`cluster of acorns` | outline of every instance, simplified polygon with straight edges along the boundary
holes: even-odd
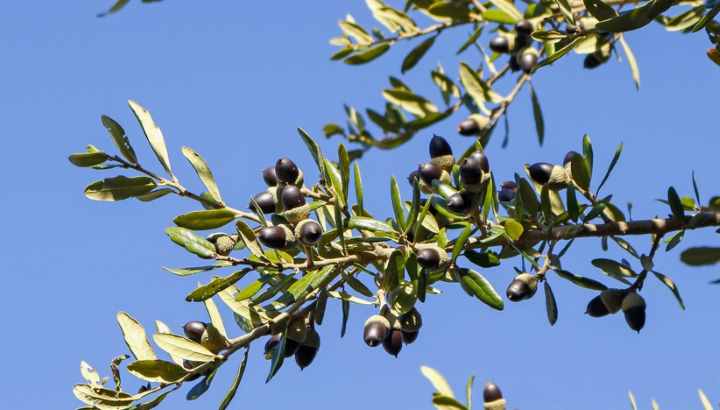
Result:
[[[607,315],[616,313],[622,309],[625,319],[629,327],[638,332],[643,328],[646,320],[646,305],[644,299],[635,290],[615,289],[607,289],[591,300],[587,306],[586,313],[592,317],[602,317]]]
[[[364,325],[363,338],[365,343],[370,347],[375,347],[382,344],[386,352],[393,356],[397,357],[401,350],[404,344],[411,344],[417,339],[422,323],[422,317],[415,307],[399,317],[394,316],[388,309],[383,309],[380,314],[374,315],[367,319]]]
[[[200,321],[188,321],[183,327],[184,334],[188,339],[200,344],[212,352],[217,354],[227,347],[227,341],[215,328],[208,324]],[[195,362],[188,360],[183,360],[183,367],[188,370],[192,370],[202,364],[201,362]],[[204,374],[194,374],[188,381],[194,380],[211,372],[211,368]]]
[[[308,218],[305,198],[302,192],[303,180],[303,173],[292,160],[285,158],[281,158],[276,162],[275,166],[266,168],[262,173],[263,179],[268,186],[267,190],[254,196],[251,200],[249,205],[250,209],[259,209],[264,214],[275,214],[283,212],[284,222],[262,228],[258,233],[258,238],[263,245],[275,249],[285,249],[293,247],[298,241],[303,245],[312,246],[318,242],[323,232],[322,226],[317,222]]]
[[[531,46],[532,41],[531,35],[534,29],[532,22],[528,20],[522,20],[516,24],[512,32],[503,32],[490,40],[489,46],[492,52],[510,54],[509,65],[512,71],[516,71],[521,70],[526,73],[530,73],[538,62],[538,51]]]
[[[295,360],[300,369],[302,370],[311,364],[315,358],[320,347],[320,337],[314,326],[304,318],[296,318],[290,325],[287,331],[283,353],[286,358],[294,355]],[[267,360],[271,359],[276,350],[280,348],[280,343],[282,339],[282,334],[275,332],[267,341],[264,348],[264,355]]]

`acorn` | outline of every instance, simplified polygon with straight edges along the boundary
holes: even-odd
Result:
[[[294,242],[294,237],[290,229],[283,225],[279,225],[275,226],[263,227],[258,234],[258,238],[262,244],[270,248],[279,249],[287,248],[291,242]]]
[[[402,333],[402,337],[405,344],[410,344],[414,342],[417,338],[419,334],[420,329],[422,326],[422,317],[417,309],[413,307],[411,310],[404,314],[399,317],[399,320]]]
[[[487,382],[483,389],[483,399],[484,409],[489,410],[504,410],[506,401],[504,399],[501,391],[497,385],[491,382]]]
[[[296,341],[289,338],[286,338],[285,344],[284,357],[287,358],[295,354],[299,347],[300,347],[300,343]]]
[[[461,122],[457,127],[458,133],[464,136],[475,136],[488,127],[490,120],[488,117],[480,114],[472,114]]]
[[[264,348],[264,357],[269,361],[272,357],[272,352],[279,344],[281,340],[281,335],[279,334],[273,334],[266,342]]]
[[[278,184],[278,180],[276,172],[275,167],[266,167],[262,172],[262,176],[265,183],[269,186],[275,186]]]
[[[502,202],[511,202],[515,197],[517,189],[516,183],[512,181],[506,181],[502,183],[500,191],[498,193],[498,199]]]
[[[410,185],[413,186],[415,185],[415,181],[419,178],[420,178],[420,174],[418,170],[414,170],[409,174],[407,179]]]
[[[608,289],[601,292],[600,297],[603,303],[609,312],[613,314],[619,311],[622,307],[622,302],[629,291],[622,289]]]
[[[418,174],[424,183],[428,185],[428,186],[432,186],[432,180],[440,180],[442,176],[443,169],[439,166],[431,162],[422,164],[418,166]]]
[[[475,151],[466,158],[465,158],[460,166],[460,178],[464,185],[472,191],[478,191],[482,183],[489,178],[489,162],[486,155],[479,151]]]
[[[393,356],[397,357],[402,349],[403,341],[403,333],[401,329],[392,329],[388,335],[383,342],[383,346],[386,352]]]
[[[498,35],[490,40],[489,46],[492,51],[498,53],[508,53],[512,48],[509,40],[507,36]]]
[[[600,53],[595,52],[589,54],[585,56],[583,63],[583,67],[586,69],[594,69],[598,67],[607,61]]]
[[[447,200],[447,208],[451,211],[460,214],[464,214],[470,211],[472,207],[472,200],[471,193],[467,192],[459,192],[450,196]]]
[[[625,297],[622,302],[622,309],[624,313],[625,319],[630,328],[638,332],[644,327],[646,319],[646,305],[644,300],[636,291],[630,291]]]
[[[434,135],[429,144],[429,152],[432,163],[447,171],[451,169],[454,161],[452,150],[448,142],[442,136]]]
[[[521,68],[517,60],[515,55],[512,55],[508,61],[509,67],[510,68],[512,72],[516,72],[520,70]]]
[[[276,163],[275,167],[275,171],[278,181],[283,182],[288,184],[292,184],[296,182],[301,172],[293,161],[287,158],[280,158]]]
[[[518,35],[523,36],[527,36],[526,37],[531,35],[534,29],[533,24],[528,20],[522,20],[515,25],[515,31],[516,31]]]
[[[213,242],[215,246],[216,252],[220,255],[226,256],[230,254],[234,247],[236,242],[231,236],[227,235],[218,235]]]
[[[587,306],[585,313],[592,317],[602,317],[608,315],[610,313],[606,305],[604,304],[600,295],[599,295],[590,300]]]
[[[520,274],[515,277],[506,290],[506,294],[509,300],[516,302],[523,300],[530,299],[535,293],[537,289],[537,280],[536,276],[526,272]]]
[[[309,219],[305,219],[296,225],[295,231],[295,235],[298,240],[302,243],[309,246],[313,245],[319,241],[323,233],[322,226],[317,222],[313,220]]]
[[[418,264],[422,267],[428,269],[436,269],[448,262],[448,258],[447,252],[443,249],[434,244],[416,244],[416,255]]]
[[[530,165],[528,169],[530,176],[533,180],[535,182],[541,185],[546,184],[550,179],[553,169],[553,165],[545,162],[541,162]]]
[[[275,199],[272,193],[267,191],[256,194],[250,202],[248,207],[251,209],[254,209],[253,202],[257,204],[264,214],[271,214],[275,212],[276,206]]]
[[[301,369],[302,370],[311,364],[318,352],[320,345],[320,336],[314,328],[310,328],[305,340],[297,349],[294,354],[296,362]]]
[[[371,347],[375,347],[382,343],[387,337],[390,332],[391,325],[388,319],[381,315],[373,315],[364,323],[363,338],[366,344]]]
[[[532,48],[528,48],[523,51],[517,56],[519,65],[522,70],[526,73],[530,73],[538,62],[538,51]]]
[[[578,157],[582,158],[581,154],[575,151],[570,150],[565,156],[563,160],[563,167],[566,173],[568,178],[571,179],[572,177],[572,159],[576,157]]]
[[[190,321],[185,324],[183,328],[184,333],[188,339],[201,344],[203,334],[208,326],[204,323],[199,321]]]
[[[299,188],[293,185],[287,185],[282,187],[279,194],[280,200],[284,210],[288,210],[296,208],[305,205],[306,202],[304,197]]]

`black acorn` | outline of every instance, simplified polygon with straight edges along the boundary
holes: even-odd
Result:
[[[459,214],[463,214],[469,212],[472,206],[472,198],[470,192],[459,192],[450,196],[447,200],[447,208],[451,211]]]
[[[398,329],[392,329],[388,335],[383,342],[383,346],[386,352],[396,357],[397,357],[402,349],[403,341],[403,334],[402,330]]]
[[[458,133],[464,136],[472,136],[477,134],[480,130],[479,124],[474,120],[469,118],[462,121],[458,126]]]
[[[363,339],[366,344],[371,347],[375,347],[382,343],[387,337],[390,331],[390,324],[387,318],[381,315],[372,315],[365,323],[363,333]]]
[[[532,23],[528,20],[522,20],[515,25],[515,30],[519,36],[530,36],[532,33],[534,28]]]
[[[483,399],[484,403],[489,403],[497,401],[503,399],[502,393],[499,387],[495,384],[491,382],[487,382],[483,389]]]
[[[441,178],[443,169],[437,165],[430,162],[419,165],[418,169],[418,173],[422,180],[428,185],[432,186],[432,180],[438,180]]]
[[[489,162],[486,156],[481,151],[475,151],[465,159],[460,166],[460,177],[464,185],[476,185],[482,182],[483,175],[489,172]]]
[[[253,199],[258,205],[264,214],[270,214],[275,212],[276,206],[274,196],[269,192],[262,192],[254,196]],[[252,200],[249,205],[249,208],[254,209]]]
[[[294,354],[296,362],[301,369],[301,370],[310,365],[314,359],[318,351],[318,348],[312,346],[304,345],[300,345]]]
[[[269,227],[265,227],[261,229],[258,235],[258,238],[262,244],[270,248],[277,249],[281,249],[287,246],[288,239],[286,230],[280,226],[271,226]]]
[[[521,273],[515,277],[506,290],[506,294],[509,300],[516,302],[531,298],[535,293],[537,289],[537,279],[534,275],[527,273]]]
[[[429,248],[424,248],[417,251],[417,261],[419,265],[425,268],[432,269],[437,268],[440,264],[440,256],[439,252],[435,249]]]
[[[275,167],[268,167],[263,170],[262,175],[263,179],[268,186],[275,186],[278,184],[278,180],[276,172]]]
[[[587,306],[585,313],[592,317],[602,317],[610,314],[609,310],[603,301],[600,295],[599,295],[590,300]]]
[[[184,324],[183,330],[187,338],[198,343],[201,343],[202,337],[207,327],[205,323],[198,321],[191,321]]]
[[[644,327],[646,319],[646,305],[644,300],[638,293],[633,291],[628,293],[623,300],[622,305],[622,309],[624,313],[625,319],[630,328],[638,332]]]
[[[322,226],[317,222],[313,220],[308,219],[301,222],[298,226],[296,231],[298,239],[305,245],[312,245],[318,242],[321,237],[323,233]]]
[[[431,158],[436,158],[447,155],[452,155],[452,150],[447,140],[440,136],[434,135],[429,144],[429,153]]]
[[[295,354],[299,348],[301,344],[296,341],[289,338],[286,338],[284,356],[287,358]]]
[[[515,182],[511,181],[506,181],[502,183],[501,188],[498,194],[498,199],[502,202],[510,202],[514,199],[517,190],[517,186]]]
[[[508,53],[510,50],[510,42],[506,36],[498,35],[490,40],[489,46],[491,50],[497,53]]]
[[[411,310],[404,314],[399,317],[400,327],[402,332],[403,340],[405,344],[410,344],[414,342],[417,338],[420,330],[422,326],[422,316],[416,308],[412,308]]]
[[[532,179],[538,184],[543,185],[547,183],[550,179],[552,173],[553,165],[548,163],[540,162],[541,163],[536,163],[529,166],[529,173]]]
[[[591,53],[591,54],[586,55],[583,62],[583,67],[586,69],[594,69],[598,67],[604,63],[605,59],[601,57],[601,56],[595,53]]]
[[[578,152],[574,151],[569,151],[565,156],[563,161],[563,165],[567,165],[567,164],[571,163],[573,157],[580,156],[580,155]]]
[[[509,60],[508,64],[512,72],[516,72],[520,70],[521,68],[514,54]]]
[[[282,187],[280,191],[280,200],[285,210],[289,210],[295,208],[305,205],[305,199],[299,188],[293,185],[287,185]]]
[[[518,63],[521,69],[526,73],[530,73],[537,63],[538,61],[538,56],[536,52],[526,51],[520,54]]]
[[[291,160],[287,158],[280,158],[276,163],[275,167],[275,171],[278,181],[290,184],[295,183],[299,175],[299,170],[295,163]]]

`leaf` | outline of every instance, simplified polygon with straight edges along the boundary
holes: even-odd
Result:
[[[485,251],[481,253],[471,250],[466,250],[463,255],[471,262],[480,267],[488,268],[498,266],[500,265],[500,260],[497,254],[491,251]]]
[[[699,389],[698,392],[699,397],[704,409],[705,410],[713,410],[713,407],[703,390]]]
[[[437,107],[426,99],[409,91],[401,89],[389,89],[383,91],[383,97],[388,101],[401,107],[405,110],[419,117],[424,117],[432,113],[437,113],[438,111]]]
[[[531,95],[531,100],[533,109],[533,113],[534,117],[539,144],[542,145],[544,141],[545,133],[545,129],[543,116],[538,97],[533,86],[530,87]]]
[[[579,188],[586,191],[589,189],[591,176],[591,169],[587,160],[583,156],[579,155],[574,155],[571,160],[571,167],[572,177],[573,181],[577,184]]]
[[[486,9],[482,14],[483,20],[503,24],[516,24],[520,19],[516,18],[505,12],[499,9]]]
[[[150,202],[175,192],[173,189],[167,188],[160,188],[162,189],[157,189],[146,194],[136,196],[136,200],[137,199],[143,202]]]
[[[190,163],[193,168],[213,199],[222,205],[223,201],[218,186],[212,173],[206,161],[195,151],[191,147],[183,146],[181,150],[183,154]]]
[[[182,379],[188,372],[177,364],[161,360],[140,360],[132,363],[127,367],[128,372],[137,377],[143,380],[151,382],[168,383],[175,383]]]
[[[151,191],[157,186],[154,180],[148,177],[126,177],[121,175],[116,177],[108,178],[95,182],[86,187],[84,192],[86,197],[92,200],[103,201],[118,201],[127,199],[133,197],[146,194]]]
[[[684,302],[680,294],[679,290],[677,286],[671,278],[659,272],[653,271],[653,274],[666,286],[670,289],[681,307],[684,311],[686,308]]]
[[[170,355],[180,357],[187,360],[203,363],[213,361],[217,356],[200,344],[181,336],[170,334],[164,334],[160,333],[153,336],[153,339],[158,346],[170,354]]]
[[[634,395],[631,390],[630,392],[629,390],[628,395],[632,410],[638,410],[637,403]]]
[[[126,393],[83,384],[73,386],[73,393],[77,399],[85,403],[101,410],[123,410],[129,408],[134,400],[133,396]]]
[[[235,219],[235,213],[227,208],[220,209],[216,209],[190,212],[179,216],[174,219],[175,224],[181,227],[193,230],[204,230],[220,228]]]
[[[117,0],[114,4],[108,11],[104,12],[98,14],[97,17],[103,17],[121,10],[123,8],[128,4],[130,0]]]
[[[504,310],[504,302],[492,285],[484,276],[472,270],[467,270],[463,269],[461,274],[460,274],[463,287],[485,304],[497,310]]]
[[[517,22],[523,18],[522,14],[520,12],[510,1],[506,0],[490,0],[491,3],[497,8],[501,10]]]
[[[403,74],[412,69],[423,57],[433,45],[435,41],[436,36],[433,36],[426,39],[408,53],[404,59],[401,66],[401,71]]]
[[[594,154],[592,145],[590,137],[587,133],[583,137],[583,154],[587,161],[589,165],[591,173],[593,169],[594,163]]]
[[[465,224],[463,231],[458,236],[453,247],[451,258],[453,265],[457,259],[460,255],[464,248],[465,244],[471,235],[473,229],[471,224]]]
[[[168,154],[163,135],[161,129],[157,126],[148,110],[133,100],[129,100],[128,102],[131,109],[139,122],[150,145],[158,160],[170,176],[173,176],[171,168]]]
[[[658,16],[669,8],[674,4],[674,0],[651,0],[643,5],[615,17],[598,22],[596,26],[596,30],[614,33],[630,31],[640,28],[650,23],[654,18]]]
[[[609,177],[612,171],[616,165],[619,160],[621,154],[623,150],[623,145],[621,142],[616,149],[613,157],[606,172],[601,181],[596,191],[598,193]]]
[[[393,210],[397,224],[401,227],[405,226],[405,215],[403,203],[400,192],[400,189],[396,178],[393,175],[391,178],[391,198]]]
[[[493,102],[497,102],[501,99],[496,93],[492,91],[485,81],[483,81],[477,73],[465,63],[460,63],[460,80],[467,93],[471,96],[475,103],[479,108],[484,106],[485,101]]]
[[[619,280],[623,282],[627,282],[625,278],[630,277],[636,276],[636,273],[631,269],[620,263],[613,260],[602,258],[598,258],[591,261],[592,265],[600,269],[609,276]]]
[[[462,404],[455,399],[451,397],[440,394],[434,394],[432,401],[436,408],[440,410],[449,410],[453,409],[462,410],[467,410],[467,408]]]
[[[253,230],[244,222],[240,220],[236,220],[236,229],[238,233],[239,238],[245,245],[252,254],[257,257],[264,258],[264,255],[261,248],[256,239],[256,236]]]
[[[329,160],[325,159],[324,163],[325,167],[325,174],[329,177],[329,181],[332,187],[335,194],[335,198],[339,207],[344,208],[347,202],[345,197],[342,182],[342,178],[338,169]]]
[[[80,369],[82,377],[89,383],[96,386],[102,386],[101,378],[97,371],[90,365],[86,361],[81,361]]]
[[[698,266],[713,265],[720,262],[720,247],[713,247],[703,246],[701,247],[695,247],[689,248],[682,252],[680,257],[682,262],[691,266]]]
[[[519,222],[511,218],[509,218],[505,220],[504,219],[503,223],[505,227],[505,230],[508,235],[513,241],[517,241],[522,235],[524,230],[523,226]]]
[[[570,24],[575,24],[575,19],[570,5],[567,0],[555,0],[556,5],[557,4],[560,11],[566,21]]]
[[[546,310],[549,323],[553,326],[556,322],[558,317],[558,313],[557,304],[555,297],[551,288],[547,280],[542,283],[544,283],[544,289],[546,306]]]
[[[350,310],[350,303],[347,299],[342,299],[341,302],[342,318],[341,325],[340,338],[344,337],[346,333]]]
[[[691,29],[691,31],[696,32],[702,30],[710,21],[714,19],[717,14],[720,13],[720,2],[716,2],[712,9],[697,22]]]
[[[374,219],[369,217],[352,216],[348,221],[348,227],[352,229],[365,230],[376,232],[395,233],[394,229],[389,225],[383,222]]]
[[[574,274],[568,271],[562,270],[556,270],[557,275],[562,278],[567,280],[580,287],[592,290],[602,291],[608,289],[604,284],[593,279],[580,276]]]
[[[668,188],[667,199],[674,217],[680,219],[684,218],[684,208],[675,188],[671,186]]]
[[[550,65],[571,51],[581,43],[585,38],[584,36],[580,36],[575,38],[563,46],[559,49],[556,49],[554,53],[549,56],[541,61],[533,68],[533,73],[542,67]]]
[[[242,380],[246,367],[248,359],[249,349],[249,344],[245,350],[242,362],[241,363],[231,385],[222,402],[219,407],[219,410],[226,410],[233,399]]]
[[[126,344],[135,358],[138,360],[152,360],[156,359],[156,355],[147,340],[146,333],[142,325],[128,314],[124,312],[119,312],[116,316],[117,321],[121,329]]]
[[[421,366],[420,370],[424,377],[428,379],[433,386],[437,392],[445,396],[453,398],[455,397],[452,389],[446,380],[439,372],[432,368],[425,366]]]
[[[631,70],[632,77],[636,87],[639,91],[640,85],[640,74],[639,69],[635,55],[623,36],[619,36],[619,41],[622,46]]]
[[[456,55],[463,53],[467,48],[476,43],[476,42],[480,37],[482,33],[484,26],[482,25],[478,25],[471,34],[456,52]]]
[[[345,59],[344,62],[350,65],[360,65],[368,63],[379,57],[389,50],[390,46],[389,43],[384,42],[377,45],[361,49]]]
[[[222,317],[215,303],[212,298],[208,298],[204,303],[209,317],[210,317],[212,325],[214,326],[223,337],[227,338],[227,334]]]
[[[601,0],[583,0],[585,7],[589,13],[599,21],[606,20],[617,16],[618,14],[613,8],[605,3]]]
[[[73,154],[68,157],[69,161],[74,165],[81,167],[92,167],[101,164],[107,160],[108,156],[106,153],[98,151],[87,151],[89,152],[77,153]]]
[[[364,200],[363,202],[364,197],[363,186],[360,168],[357,160],[354,164],[354,184],[357,204],[359,211],[360,217],[364,212]]]
[[[472,388],[474,383],[475,377],[476,376],[470,376],[466,384],[466,397],[467,407],[468,409],[472,409]]]
[[[274,376],[283,364],[285,355],[284,353],[287,340],[287,326],[285,330],[282,334],[280,341],[272,351],[271,366],[267,377],[265,383],[268,383]]]
[[[164,231],[173,242],[181,246],[190,252],[202,258],[210,259],[215,257],[215,248],[212,243],[203,238],[198,236],[188,229],[180,227],[170,227]]]
[[[348,36],[356,40],[358,44],[365,45],[372,43],[373,39],[367,31],[357,24],[351,21],[345,20],[341,20],[338,24],[343,32]]]
[[[343,197],[347,200],[349,193],[350,171],[350,158],[344,144],[340,144],[338,148],[339,165],[339,169],[341,177],[342,186],[343,192]]]
[[[302,128],[298,128],[297,130],[301,138],[307,147],[311,154],[318,168],[321,177],[324,177],[324,158],[321,150],[319,146],[315,140]]]
[[[206,392],[209,388],[217,372],[217,368],[212,371],[199,382],[188,391],[186,398],[189,401],[196,400]]]
[[[250,270],[248,269],[243,269],[225,277],[220,278],[216,277],[211,280],[208,284],[199,287],[186,296],[186,301],[193,302],[205,301],[221,291],[234,284],[245,276]]]

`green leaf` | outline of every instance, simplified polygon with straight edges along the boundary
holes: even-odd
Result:
[[[473,227],[469,224],[465,224],[463,231],[458,236],[453,247],[451,259],[453,265],[462,252],[467,241],[470,237],[472,233]]]
[[[117,0],[111,8],[105,12],[100,13],[96,16],[99,17],[104,17],[110,14],[112,14],[119,11],[123,8],[128,4],[130,0]]]
[[[668,190],[667,197],[668,202],[670,206],[672,212],[675,218],[680,218],[680,219],[684,217],[684,208],[675,188],[671,186]]]
[[[170,227],[165,230],[165,232],[172,241],[181,246],[190,252],[202,258],[209,259],[214,258],[215,254],[215,248],[213,244],[205,239],[198,236],[188,229],[180,227]]]
[[[173,356],[176,356],[187,360],[204,363],[212,361],[217,357],[213,353],[202,345],[186,338],[171,334],[160,333],[154,335],[153,339],[158,346]]]
[[[321,177],[324,177],[324,157],[320,148],[316,141],[302,128],[298,128],[297,130],[301,138],[307,147],[311,154],[318,168]]]
[[[468,410],[463,404],[459,402],[455,399],[451,397],[440,394],[434,394],[432,401],[436,408],[444,410],[456,409],[459,410]]]
[[[625,278],[637,276],[633,270],[622,264],[613,260],[604,258],[598,258],[591,261],[592,265],[600,269],[609,276],[621,281],[625,283],[627,282]]]
[[[376,232],[394,233],[395,231],[392,226],[380,221],[374,219],[369,217],[354,216],[349,219],[348,223],[348,227],[352,229],[365,230]]]
[[[454,393],[452,389],[446,379],[436,370],[432,368],[425,366],[421,366],[420,370],[424,377],[428,379],[438,393],[448,397],[455,398]]]
[[[139,360],[128,365],[127,369],[129,373],[145,381],[163,383],[174,383],[180,381],[188,372],[177,364],[161,360]]]
[[[211,323],[223,337],[227,338],[227,332],[225,328],[223,320],[218,308],[212,298],[207,298],[204,302],[205,307],[209,316],[211,320]]]
[[[480,300],[489,306],[497,310],[504,310],[504,302],[492,285],[484,276],[472,270],[463,269],[460,274],[460,278],[463,287]]]
[[[173,189],[167,188],[161,188],[150,192],[146,194],[136,196],[136,200],[137,199],[143,202],[150,202],[175,192]]]
[[[146,194],[151,191],[157,186],[154,180],[148,177],[126,177],[121,175],[116,177],[108,178],[95,182],[87,186],[84,192],[86,197],[93,200],[102,201],[117,201],[124,200],[129,198]]]
[[[97,386],[102,386],[101,378],[97,371],[90,365],[86,361],[81,361],[81,365],[80,367],[82,376],[86,381],[92,385]]]
[[[703,390],[699,389],[698,392],[699,397],[704,410],[713,410],[713,407]]]
[[[401,70],[403,74],[410,70],[417,64],[433,45],[435,41],[436,36],[434,36],[426,39],[417,46],[410,51],[404,59],[402,63]]]
[[[271,366],[267,377],[265,383],[268,383],[275,375],[282,365],[284,361],[284,353],[287,340],[287,327],[281,336],[280,341],[277,345],[272,351]]]
[[[184,146],[182,149],[182,153],[187,159],[208,191],[208,192],[215,201],[222,204],[223,202],[218,186],[212,173],[206,161],[195,151],[191,147]]]
[[[243,359],[234,378],[232,383],[221,404],[220,405],[219,410],[226,410],[233,399],[242,380],[246,367],[248,359],[249,349],[249,344],[245,349]]]
[[[595,30],[616,33],[634,30],[642,27],[648,24],[655,18],[672,6],[675,0],[652,0],[644,4],[644,5],[623,13],[621,15],[598,22]]]
[[[472,409],[472,388],[474,383],[475,377],[476,376],[470,376],[466,384],[466,395],[467,407],[468,409]]]
[[[379,57],[389,50],[390,44],[386,42],[373,46],[362,48],[344,60],[345,63],[351,65],[360,65],[368,63]]]
[[[436,106],[422,96],[417,95],[410,91],[401,89],[389,89],[383,91],[383,97],[391,103],[399,106],[405,110],[419,117],[424,117],[432,113],[437,113],[438,111]]]
[[[74,165],[81,167],[92,167],[101,164],[107,160],[108,156],[106,153],[98,151],[92,151],[88,150],[88,152],[80,153],[76,153],[69,156],[69,161]]]
[[[343,193],[343,197],[347,199],[349,195],[350,169],[350,158],[344,144],[340,144],[338,148],[339,168],[341,178]]]
[[[116,391],[84,384],[82,385],[75,385],[73,389],[73,393],[77,399],[85,403],[101,410],[121,410],[129,408],[135,398],[124,392],[118,392]]]
[[[133,148],[130,143],[125,131],[119,123],[107,116],[104,115],[100,117],[102,123],[108,131],[117,147],[125,159],[132,164],[138,164],[137,157]]]
[[[330,161],[326,159],[324,160],[325,170],[325,175],[329,176],[329,181],[332,187],[335,194],[335,198],[339,207],[343,209],[346,205],[346,199],[344,193],[341,174],[335,165],[330,162]]]
[[[592,172],[594,163],[594,154],[592,145],[591,140],[589,134],[585,134],[583,137],[583,154],[589,165],[591,173]]]
[[[481,253],[471,250],[466,250],[463,255],[470,261],[476,265],[485,268],[495,267],[500,265],[500,260],[497,254],[491,251],[485,251]]]
[[[208,284],[199,287],[186,296],[186,301],[193,302],[205,301],[221,291],[234,284],[245,276],[250,271],[247,269],[243,269],[221,278],[217,277],[213,278]]]
[[[556,5],[557,4],[560,11],[566,21],[570,24],[575,24],[575,20],[572,9],[570,5],[567,0],[555,0]]]
[[[718,13],[720,13],[720,3],[716,2],[714,7],[695,24],[691,29],[691,31],[696,32],[702,30],[709,22],[713,20]]]
[[[244,222],[240,220],[236,220],[236,227],[239,237],[251,253],[255,256],[261,258],[265,258],[261,248],[256,239],[256,236],[253,230]]]
[[[505,227],[505,230],[508,235],[513,241],[517,241],[522,235],[524,231],[523,225],[514,219],[510,218],[504,220],[503,223]]]
[[[639,91],[640,85],[640,74],[639,69],[635,55],[623,36],[620,36],[619,41],[622,46],[627,59],[628,63],[630,67],[633,80],[636,87]]]
[[[138,360],[156,360],[156,355],[147,340],[146,333],[141,324],[127,313],[121,312],[116,315],[117,321],[122,331],[125,342],[133,355]]]
[[[520,19],[516,18],[505,12],[499,9],[486,9],[482,14],[483,20],[503,24],[516,24]]]
[[[474,44],[481,36],[484,25],[478,25],[471,34],[456,52],[456,55],[463,53],[467,48]]]
[[[652,271],[655,276],[667,287],[671,290],[677,301],[682,309],[685,310],[686,308],[683,300],[677,286],[671,278],[661,273],[654,271]]]
[[[344,337],[346,333],[350,310],[350,303],[347,299],[343,299],[342,298],[341,303],[342,316],[340,338]]]
[[[360,168],[357,160],[354,164],[354,184],[357,204],[359,211],[361,217],[364,212],[364,197],[363,186]]]
[[[608,168],[599,185],[596,192],[599,192],[609,177],[612,171],[618,162],[623,149],[623,145],[621,142],[616,149],[613,157]]]
[[[630,391],[628,392],[628,396],[631,406],[632,410],[638,410],[636,399],[632,391]]]
[[[341,20],[338,24],[343,32],[348,36],[356,40],[358,44],[365,45],[372,43],[373,39],[371,35],[363,28],[357,24],[351,21],[345,20]]]
[[[519,197],[522,203],[522,207],[532,215],[536,214],[540,208],[540,203],[534,190],[528,181],[524,178],[516,178],[518,182],[518,189]]]
[[[195,400],[202,396],[209,388],[217,372],[217,368],[213,370],[200,381],[189,390],[185,398],[189,401]]]
[[[539,144],[542,145],[544,141],[545,133],[545,129],[543,116],[539,101],[535,89],[531,85],[530,89],[531,93],[531,99],[533,110],[533,112]]]
[[[485,102],[497,102],[501,99],[495,92],[490,89],[486,82],[481,79],[477,72],[464,63],[461,63],[459,71],[460,73],[460,80],[467,93],[471,96],[477,106],[482,109]]]
[[[601,0],[582,0],[588,12],[599,21],[606,20],[617,16],[618,14],[613,8],[605,3]]]
[[[397,224],[402,228],[405,224],[405,216],[402,198],[401,199],[400,189],[396,179],[393,175],[391,178],[391,199],[394,213]]]
[[[490,0],[491,3],[497,8],[505,13],[517,22],[523,18],[522,14],[520,12],[510,1],[506,0]]]
[[[591,169],[589,163],[584,156],[574,155],[571,160],[571,166],[572,178],[575,183],[582,189],[586,191],[589,189],[591,176]]]
[[[549,323],[553,326],[556,322],[558,318],[558,312],[557,303],[555,297],[551,288],[547,280],[543,281],[544,289],[546,306],[546,310]]]
[[[698,266],[713,265],[720,262],[720,248],[718,247],[700,246],[702,247],[695,247],[689,248],[682,252],[680,257],[682,262],[691,266]]]
[[[533,73],[542,67],[550,65],[571,51],[581,43],[585,38],[584,36],[580,36],[573,39],[558,49],[552,54],[538,63],[533,69]]]
[[[218,209],[197,211],[190,212],[179,216],[174,219],[175,224],[181,227],[193,230],[205,230],[219,228],[229,223],[235,219],[235,213],[227,208]]]
[[[419,181],[415,180],[413,184],[413,196],[412,201],[410,205],[410,211],[408,216],[403,227],[403,232],[408,233],[417,223],[420,212],[420,192]]]
[[[161,129],[157,126],[148,110],[133,100],[129,100],[128,102],[131,109],[139,122],[150,145],[158,160],[170,176],[173,176],[168,154],[163,135]]]
[[[607,286],[593,279],[580,276],[574,274],[568,271],[562,270],[555,270],[556,274],[560,277],[571,282],[577,286],[592,290],[601,291],[606,290]]]
[[[576,195],[576,191],[574,186],[568,186],[566,193],[567,197],[566,201],[568,214],[573,221],[577,221],[579,217],[580,213],[579,206]]]

